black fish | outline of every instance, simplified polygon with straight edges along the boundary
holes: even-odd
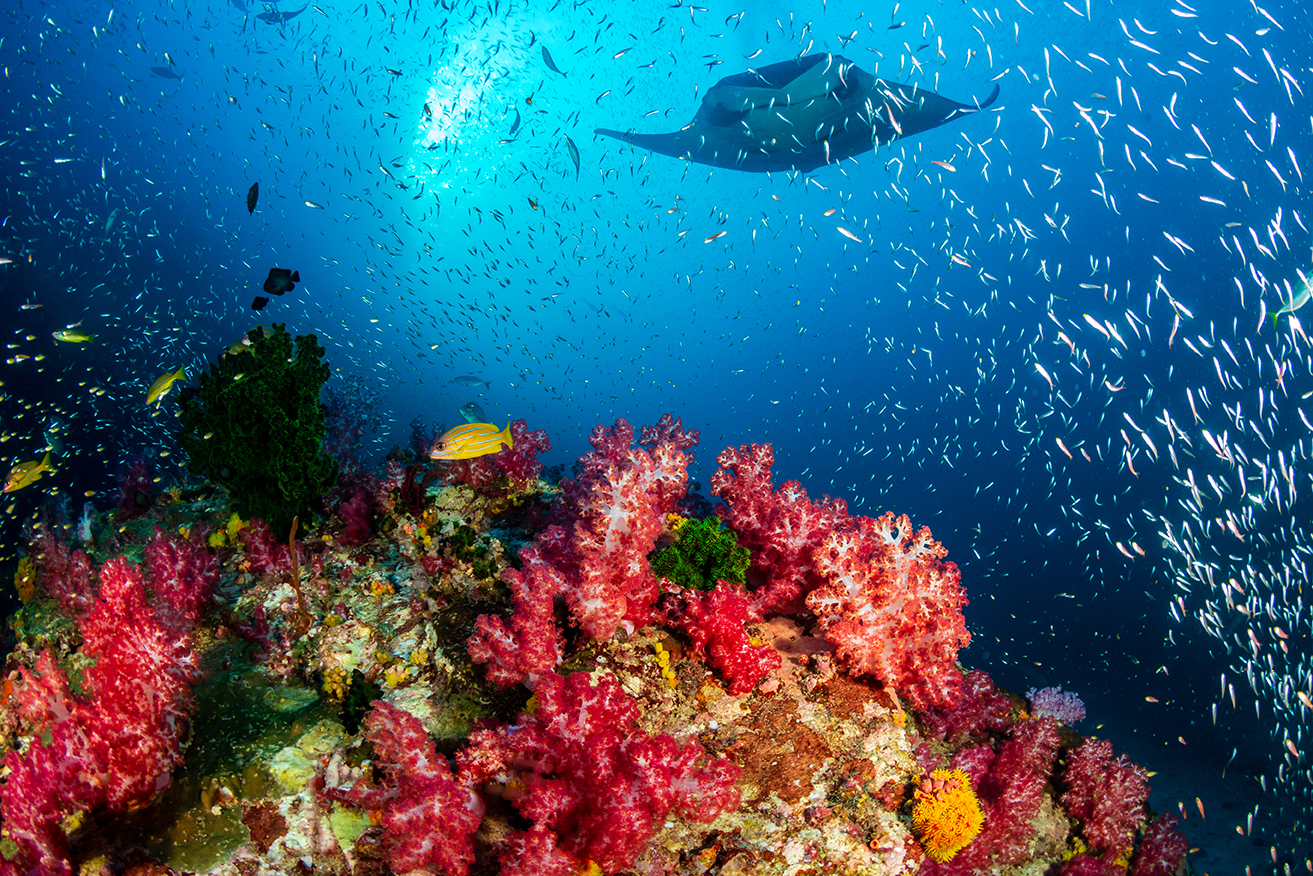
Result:
[[[288,12],[267,12],[259,14],[256,17],[261,20],[273,24],[280,24],[285,23],[303,12],[308,8],[308,4],[299,10]]]
[[[251,307],[254,311],[260,311],[269,303],[270,299],[262,296],[256,296],[253,301]]]
[[[664,134],[642,134],[598,128],[594,133],[611,137],[660,153],[704,164],[747,171],[810,170],[937,127],[992,105],[1000,92],[997,85],[984,101],[962,104],[916,86],[900,84],[875,77],[840,55],[818,53],[724,78],[708,89],[693,120],[678,131]]]
[[[167,79],[171,79],[180,81],[183,77],[167,67],[151,67],[150,71],[157,76]]]
[[[554,62],[550,53],[545,45],[542,48],[542,54],[543,60],[546,65],[551,71],[559,74],[565,78],[566,74],[558,69]]]
[[[287,269],[277,268],[271,268],[262,288],[267,293],[275,295],[281,295],[294,289],[294,284],[300,281],[299,271],[294,272]]]
[[[248,208],[248,214],[252,214],[257,204],[259,193],[259,185],[256,181],[249,189],[246,198],[246,204]]]

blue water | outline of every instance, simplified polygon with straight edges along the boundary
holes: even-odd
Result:
[[[1313,854],[1302,820],[1309,782],[1309,614],[1302,600],[1308,426],[1298,409],[1312,388],[1307,340],[1276,312],[1310,266],[1303,164],[1310,168],[1308,11],[1296,4],[1225,3],[907,3],[679,4],[528,2],[315,5],[280,26],[235,3],[28,3],[5,11],[0,148],[0,294],[8,326],[0,403],[4,467],[40,457],[53,436],[62,445],[58,473],[8,498],[0,539],[8,558],[47,497],[110,508],[115,470],[144,450],[168,483],[183,462],[171,435],[176,400],[146,409],[145,387],[182,364],[194,375],[256,322],[319,335],[336,376],[361,378],[380,421],[363,451],[376,462],[422,418],[428,428],[460,422],[459,406],[475,400],[493,423],[519,417],[552,436],[548,464],[574,461],[596,423],[649,423],[668,410],[702,432],[695,474],[705,482],[723,446],[772,441],[777,476],[844,499],[860,514],[894,509],[930,526],[963,570],[974,642],[961,658],[1015,689],[1059,683],[1082,694],[1092,713],[1082,731],[1107,736],[1170,783],[1156,808],[1190,807],[1184,829],[1209,857],[1278,873]],[[991,109],[811,174],[754,174],[704,167],[592,136],[595,126],[654,133],[684,126],[716,79],[810,52],[840,52],[866,70],[968,103],[1002,87]],[[249,308],[270,267],[298,269],[303,282],[257,314]],[[1234,577],[1253,605],[1238,616],[1220,587]],[[73,324],[95,336],[89,344],[56,343],[50,333]],[[1204,431],[1244,450],[1229,462],[1210,447]],[[1209,807],[1210,833],[1197,820],[1194,795]],[[245,193],[258,180],[259,206],[248,215]],[[486,389],[451,382],[464,374],[488,380]]]

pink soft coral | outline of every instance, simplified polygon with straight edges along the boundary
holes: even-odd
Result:
[[[359,782],[345,792],[329,794],[380,812],[385,833],[384,845],[391,868],[399,874],[423,868],[434,868],[447,876],[465,876],[474,859],[473,838],[485,811],[483,802],[466,783],[454,777],[445,758],[436,751],[435,745],[418,719],[406,711],[377,700],[364,721],[364,736],[374,745],[375,761],[383,774],[381,783]]]
[[[546,528],[521,557],[535,569],[524,575],[507,575],[513,589],[515,614],[509,621],[482,615],[468,644],[474,660],[490,663],[490,678],[502,685],[532,677],[560,660],[559,633],[552,615],[552,602],[559,595],[569,609],[572,623],[591,639],[604,642],[622,628],[628,633],[650,622],[659,591],[658,582],[646,559],[686,487],[690,437],[675,422],[665,421],[660,429],[646,434],[654,441],[650,448],[632,447],[633,429],[621,418],[613,429],[598,426],[591,439],[595,449],[581,459],[579,477],[564,484],[565,501],[558,503],[555,524]]]
[[[1067,764],[1062,776],[1066,789],[1060,798],[1069,815],[1080,822],[1080,830],[1091,850],[1105,853],[1105,857],[1115,857],[1131,847],[1135,832],[1145,821],[1144,805],[1148,798],[1147,773],[1143,768],[1131,762],[1123,755],[1114,759],[1112,744],[1107,740],[1089,738],[1067,756]]]
[[[553,598],[565,588],[565,580],[556,568],[544,560],[538,545],[530,545],[521,552],[522,570],[507,569],[503,575],[511,589],[513,613],[509,619],[494,615],[481,615],[477,618],[474,631],[467,643],[468,654],[475,662],[487,664],[487,678],[495,684],[505,688],[524,682],[532,688],[540,675],[554,669],[562,660],[563,642],[553,615]]]
[[[917,710],[956,703],[961,687],[961,675],[956,666],[957,652],[971,641],[961,611],[967,600],[956,564],[941,562],[947,552],[925,526],[914,533],[909,518],[886,513],[877,519],[857,518],[843,530],[829,533],[815,554],[815,568],[824,581],[807,596],[806,603],[819,620],[819,628],[836,647],[839,657],[851,673],[871,675],[897,689]]]
[[[668,735],[649,736],[638,725],[638,706],[613,679],[603,676],[594,687],[586,672],[563,677],[551,671],[539,679],[535,692],[537,711],[521,715],[515,727],[483,728],[472,733],[469,745],[456,755],[460,771],[476,782],[491,783],[509,797],[521,814],[535,823],[529,831],[512,833],[501,857],[503,875],[578,872],[589,859],[607,873],[630,868],[659,823],[671,812],[705,823],[739,804],[738,767],[723,759],[710,760],[700,744],[692,740],[681,744]]]
[[[120,813],[148,803],[170,781],[171,769],[182,760],[182,741],[194,704],[192,689],[200,674],[190,632],[216,581],[214,566],[201,547],[168,539],[158,532],[146,549],[148,576],[122,558],[109,561],[100,571],[100,592],[78,624],[84,641],[82,652],[95,660],[83,673],[84,699],[72,695],[65,674],[47,651],[38,658],[34,673],[24,669],[16,697],[20,714],[35,733],[26,755],[12,750],[4,759],[10,777],[0,790],[0,806],[8,834],[18,847],[17,855],[0,862],[0,873],[40,872],[63,875],[73,869],[60,821],[71,812],[106,808]],[[153,603],[146,599],[147,583],[156,596]]]
[[[950,742],[954,742],[968,735],[982,735],[1001,732],[1013,724],[1013,702],[999,690],[984,670],[971,670],[964,675],[961,695],[955,703],[944,708],[934,708],[927,710],[923,717],[932,735]]]
[[[781,656],[768,644],[753,645],[744,626],[749,620],[749,601],[741,591],[722,581],[710,592],[685,591],[671,601],[669,612],[671,622],[689,636],[696,654],[707,654],[708,661],[729,683],[729,693],[736,696],[747,693],[768,673],[781,665]]]
[[[811,502],[800,483],[788,480],[777,492],[772,489],[773,450],[770,445],[745,444],[736,449],[727,447],[717,458],[720,467],[711,477],[712,492],[726,503],[715,510],[737,534],[739,543],[749,548],[753,556],[750,579],[756,586],[751,595],[754,618],[760,620],[772,614],[801,610],[801,599],[821,583],[812,558],[829,533],[849,520],[845,501],[826,497],[818,504]]]
[[[1052,770],[1059,746],[1058,726],[1052,718],[1015,723],[1008,737],[997,747],[984,743],[958,751],[951,764],[967,772],[985,815],[982,830],[972,843],[947,862],[937,862],[927,859],[919,872],[926,876],[970,876],[977,873],[993,872],[1025,861],[1030,855],[1035,832],[1034,822],[1047,796],[1046,784]]]
[[[1131,869],[1131,876],[1171,876],[1179,870],[1189,848],[1189,844],[1185,836],[1175,829],[1180,819],[1170,815],[1162,815],[1157,817],[1147,826],[1135,855]]]

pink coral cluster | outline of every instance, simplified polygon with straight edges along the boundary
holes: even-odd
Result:
[[[1014,704],[1006,695],[999,691],[990,678],[983,670],[971,670],[964,675],[961,695],[955,703],[946,707],[929,709],[923,715],[926,725],[933,735],[951,742],[970,735],[997,733],[1006,730],[1014,720]]]
[[[609,874],[630,868],[658,826],[671,812],[705,823],[738,806],[738,767],[723,758],[710,760],[700,744],[692,739],[681,744],[667,734],[651,737],[638,726],[639,708],[612,677],[602,676],[594,686],[586,672],[563,677],[551,671],[540,678],[535,689],[536,711],[522,714],[515,726],[477,729],[456,757],[461,774],[507,798],[533,826],[511,834],[501,858],[503,876],[571,876],[583,871],[589,860]]]
[[[728,691],[732,695],[739,696],[748,692],[767,674],[781,665],[781,655],[768,644],[752,644],[744,626],[751,620],[747,596],[723,580],[714,590],[704,593],[688,590],[669,600],[667,612],[669,622],[688,636],[697,655],[706,654],[708,661],[729,683]]]
[[[39,656],[35,673],[25,670],[15,692],[17,711],[34,735],[26,754],[11,751],[4,760],[10,776],[0,791],[0,807],[9,837],[19,848],[15,857],[0,861],[0,873],[71,873],[71,864],[61,821],[67,813],[105,808],[120,813],[144,804],[169,783],[171,771],[181,760],[183,735],[194,706],[192,686],[200,676],[190,633],[217,580],[214,564],[202,546],[167,538],[157,531],[145,551],[147,573],[121,558],[109,561],[99,572],[99,593],[79,623],[85,655],[95,660],[83,673],[84,697],[72,695],[66,675],[48,651]],[[154,594],[153,602],[147,600],[147,588]]]
[[[668,421],[650,448],[632,447],[633,428],[621,418],[611,430],[599,425],[590,439],[595,449],[582,458],[579,477],[564,484],[565,499],[558,513],[558,522],[542,532],[523,556],[532,568],[528,576],[507,576],[512,583],[515,614],[510,621],[482,615],[468,645],[475,660],[490,662],[489,676],[504,685],[547,668],[543,658],[555,650],[556,626],[551,620],[550,603],[559,595],[569,609],[572,622],[591,639],[604,642],[623,626],[629,633],[649,622],[659,593],[658,580],[646,562],[669,515],[686,491],[687,475],[689,437],[675,421]]]
[[[481,615],[476,619],[475,630],[466,645],[472,661],[487,664],[487,679],[501,687],[510,687],[523,682],[532,688],[539,676],[554,669],[562,661],[563,641],[553,615],[554,596],[565,589],[566,582],[560,571],[543,559],[538,545],[531,545],[521,552],[522,569],[507,569],[503,576],[511,588],[513,615],[508,619],[493,615]]]
[[[344,531],[338,538],[338,542],[344,546],[353,547],[362,545],[374,538],[370,523],[371,511],[369,494],[362,490],[357,492],[339,505],[338,512],[346,524]]]
[[[1061,722],[1070,725],[1082,720],[1086,717],[1086,709],[1079,695],[1071,691],[1063,691],[1061,686],[1038,689],[1032,688],[1026,692],[1026,698],[1030,704],[1032,713],[1038,717],[1052,717]]]
[[[73,549],[54,534],[50,527],[40,526],[32,534],[30,545],[38,575],[38,581],[46,593],[58,602],[63,613],[67,616],[75,618],[82,616],[90,606],[94,595],[92,565],[86,554],[81,549]]]
[[[291,572],[291,556],[288,536],[281,537],[272,531],[265,521],[257,518],[251,521],[240,531],[239,536],[245,547],[245,555],[247,564],[252,571],[261,574],[284,572]],[[298,562],[303,562],[302,549],[297,545]]]
[[[831,531],[849,521],[845,501],[826,497],[818,504],[810,501],[804,488],[796,481],[787,481],[775,492],[772,486],[773,451],[770,445],[747,444],[723,450],[717,458],[720,467],[711,477],[712,492],[726,503],[716,511],[737,534],[739,542],[753,553],[749,581],[755,585],[751,598],[756,620],[772,614],[801,611],[803,597],[822,583],[812,558]]]
[[[1143,768],[1131,762],[1123,755],[1114,758],[1112,744],[1107,740],[1090,738],[1068,755],[1062,780],[1066,788],[1060,799],[1070,815],[1079,821],[1081,832],[1092,851],[1102,852],[1109,861],[1131,847],[1135,833],[1144,823],[1144,805],[1148,797],[1147,774]]]
[[[1178,871],[1189,849],[1189,844],[1185,836],[1175,829],[1180,819],[1170,815],[1161,815],[1153,819],[1145,829],[1136,853],[1131,870],[1131,876],[1171,876]]]
[[[377,700],[363,722],[364,736],[374,747],[375,765],[383,771],[382,781],[359,780],[347,789],[325,788],[326,795],[381,814],[381,821],[385,831],[384,846],[390,867],[399,874],[430,867],[448,876],[465,876],[474,859],[473,838],[485,811],[484,803],[468,784],[453,775],[445,757],[438,754],[434,743],[418,719],[406,711]]]
[[[1122,756],[1114,759],[1110,742],[1090,739],[1065,754],[1066,764],[1059,777],[1054,769],[1061,742],[1057,719],[1050,717],[1025,718],[983,672],[975,669],[964,676],[963,695],[952,708],[929,710],[924,717],[928,731],[944,740],[969,743],[952,754],[951,765],[968,773],[985,815],[982,831],[972,843],[947,862],[925,861],[919,872],[925,876],[958,876],[999,870],[1026,861],[1034,851],[1035,823],[1054,784],[1066,787],[1058,800],[1089,846],[1089,852],[1070,859],[1061,872],[1081,876],[1126,872],[1114,863],[1132,847],[1137,828],[1144,824],[1146,795],[1145,772]],[[1145,833],[1132,859],[1132,873],[1142,876],[1169,876],[1181,862],[1186,850],[1186,842],[1169,821],[1158,820]],[[924,769],[934,758],[928,745],[917,751]]]
[[[836,647],[839,658],[852,675],[871,675],[895,688],[917,708],[951,705],[957,698],[962,678],[955,664],[957,652],[970,642],[961,610],[967,601],[956,565],[941,561],[946,552],[925,527],[914,532],[907,517],[886,514],[877,519],[849,516],[845,502],[827,497],[814,504],[799,483],[790,481],[774,492],[771,481],[772,451],[768,445],[745,445],[724,450],[717,459],[721,467],[712,477],[713,492],[727,503],[719,512],[754,555],[749,578],[756,586],[751,598],[758,619],[775,612],[799,612],[803,605],[817,617],[819,631]]]
[[[871,675],[897,689],[917,710],[956,703],[961,687],[961,675],[956,666],[957,652],[971,641],[961,611],[967,600],[956,564],[941,562],[947,552],[925,526],[914,532],[908,518],[887,513],[876,519],[858,517],[842,530],[829,533],[812,560],[824,581],[806,597],[806,603],[818,619],[818,627],[835,646],[839,657],[852,675]]]

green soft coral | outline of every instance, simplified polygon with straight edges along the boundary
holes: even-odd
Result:
[[[719,580],[743,585],[750,560],[749,550],[738,544],[733,532],[724,528],[718,518],[690,519],[680,524],[675,543],[652,554],[649,560],[653,572],[680,586],[706,590],[714,589]]]
[[[294,518],[308,519],[314,501],[334,487],[338,465],[321,449],[325,433],[324,412],[318,396],[331,371],[322,358],[325,351],[313,334],[296,337],[294,357],[291,335],[279,323],[256,340],[250,352],[228,353],[199,377],[199,387],[182,393],[178,441],[188,456],[189,471],[206,477],[229,491],[235,511],[243,518],[263,518],[276,534],[289,532]]]

